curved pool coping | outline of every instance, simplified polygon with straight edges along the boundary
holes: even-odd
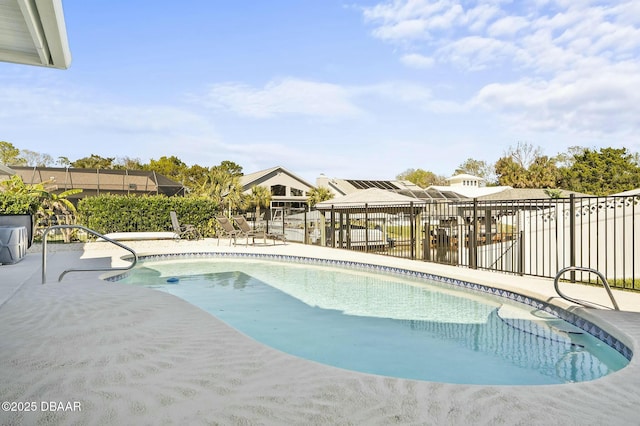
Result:
[[[574,313],[553,304],[547,303],[533,297],[508,290],[426,272],[371,263],[290,255],[262,253],[213,252],[196,252],[170,253],[158,254],[147,254],[138,256],[138,262],[183,259],[214,259],[218,258],[263,259],[277,261],[347,268],[365,270],[369,272],[398,275],[422,280],[433,281],[469,290],[488,294],[527,305],[557,317],[577,327],[595,337],[614,349],[630,361],[633,356],[633,351],[619,339],[600,326]],[[115,282],[129,275],[130,271],[113,274],[108,274],[103,277],[106,281]],[[128,260],[131,256],[123,256],[123,259]]]
[[[40,254],[31,252],[19,264],[4,268],[0,288],[6,287],[8,298],[0,307],[0,395],[15,401],[81,400],[82,412],[0,413],[0,423],[94,424],[115,425],[126,423],[153,424],[161,421],[167,424],[372,424],[482,424],[573,425],[636,424],[640,395],[640,361],[636,355],[624,369],[596,380],[569,384],[525,386],[467,385],[398,379],[343,370],[288,355],[256,342],[209,314],[175,296],[135,286],[105,285],[100,273],[68,274],[62,282],[55,282],[55,276],[70,266],[126,266],[122,250],[100,242],[51,248],[49,265],[51,280],[41,285]],[[558,307],[586,319],[618,338],[633,352],[640,347],[640,294],[614,291],[623,311],[582,308],[557,297],[552,280],[508,275],[362,253],[295,244],[235,248],[223,240],[207,239],[198,241],[137,242],[130,244],[139,254],[214,251],[292,255],[370,263],[419,271],[512,291]],[[591,301],[607,301],[603,288],[568,285],[569,293]]]

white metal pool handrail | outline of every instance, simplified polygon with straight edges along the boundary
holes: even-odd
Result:
[[[55,225],[47,228],[43,233],[42,239],[43,243],[42,252],[42,284],[46,284],[47,246],[47,235],[51,230],[58,229],[80,229],[86,232],[103,239],[120,247],[132,253],[133,255],[133,261],[129,266],[125,267],[95,268],[88,268],[68,269],[62,272],[58,279],[59,283],[65,275],[70,272],[112,271],[132,269],[136,264],[138,259],[135,251],[129,247],[119,242],[105,236],[95,231],[81,225]]]
[[[563,298],[569,301],[585,306],[585,303],[592,305],[591,303],[577,299],[572,298],[562,293],[559,288],[559,280],[561,276],[565,273],[569,271],[584,271],[596,274],[600,279],[613,305],[615,310],[619,310],[619,307],[614,297],[609,284],[607,280],[604,275],[600,272],[594,269],[585,267],[575,266],[571,266],[562,269],[557,273],[554,282],[554,286],[557,293]]]

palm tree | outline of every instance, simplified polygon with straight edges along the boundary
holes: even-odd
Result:
[[[9,179],[2,182],[2,186],[4,186],[6,191],[17,194],[25,194],[32,195],[38,198],[39,202],[39,206],[36,215],[41,225],[50,223],[52,217],[56,216],[57,221],[63,220],[65,224],[70,224],[71,216],[77,212],[75,207],[68,197],[82,192],[82,189],[72,189],[64,191],[58,194],[48,188],[53,182],[49,181],[33,184],[25,184],[20,176],[14,175]],[[66,230],[63,234],[66,243],[70,241],[71,230]]]
[[[0,183],[5,189],[5,191],[15,194],[28,194],[35,195],[39,197],[41,196],[40,191],[33,188],[33,185],[29,185],[25,184],[21,177],[17,174],[12,176],[8,179],[1,182]]]
[[[272,195],[270,191],[267,187],[257,185],[252,188],[251,193],[249,197],[249,202],[251,206],[255,206],[255,211],[256,221],[259,220],[261,207],[268,207],[270,203]]]
[[[212,167],[206,177],[203,183],[197,192],[198,194],[207,196],[213,199],[223,209],[227,209],[231,210],[240,207],[243,202],[242,188],[239,182],[239,176],[235,176],[217,167]]]
[[[553,199],[557,199],[562,198],[563,191],[561,189],[553,188],[547,188],[549,189],[544,189],[545,194],[549,196],[549,197]]]
[[[320,202],[332,199],[334,195],[328,188],[324,187],[313,187],[308,193],[307,203],[312,207]]]
[[[68,198],[68,197],[82,192],[82,189],[70,189],[57,194],[53,192],[42,191],[42,210],[48,215],[62,214],[66,215],[75,213],[76,209],[72,202]]]
[[[46,181],[34,184],[26,184],[19,175],[13,175],[10,179],[6,180],[1,183],[9,193],[34,195],[40,199],[40,205],[38,213],[44,217],[49,217],[55,214],[67,214],[76,212],[75,206],[66,198],[82,192],[82,189],[70,189],[57,194],[46,187],[54,182]]]

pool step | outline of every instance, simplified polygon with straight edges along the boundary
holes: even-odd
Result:
[[[569,344],[581,345],[574,342],[571,338],[584,334],[584,331],[579,328],[543,311],[533,308],[529,310],[504,304],[496,312],[499,319],[507,325],[518,330],[543,338]]]

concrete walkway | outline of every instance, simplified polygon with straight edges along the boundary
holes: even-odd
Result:
[[[33,401],[40,405],[34,412],[0,411],[0,424],[323,424],[528,424],[561,425],[638,424],[637,408],[640,403],[640,363],[635,356],[626,368],[594,381],[560,385],[530,386],[497,386],[459,385],[398,379],[348,371],[297,358],[257,343],[201,310],[170,295],[144,288],[106,283],[95,272],[71,273],[58,283],[57,276],[67,268],[124,266],[127,252],[106,242],[69,245],[50,245],[46,285],[41,284],[41,255],[35,251],[18,264],[0,266],[0,398],[4,401]],[[640,294],[615,291],[619,303],[626,312],[581,308],[556,297],[551,280],[470,270],[382,256],[294,244],[236,246],[210,239],[197,241],[136,241],[128,244],[140,254],[215,252],[266,253],[352,261],[420,271],[507,289],[556,304],[593,321],[637,352],[640,340]],[[565,293],[605,305],[609,303],[603,288],[566,285]],[[80,402],[82,411],[59,410],[52,412],[42,401]]]

